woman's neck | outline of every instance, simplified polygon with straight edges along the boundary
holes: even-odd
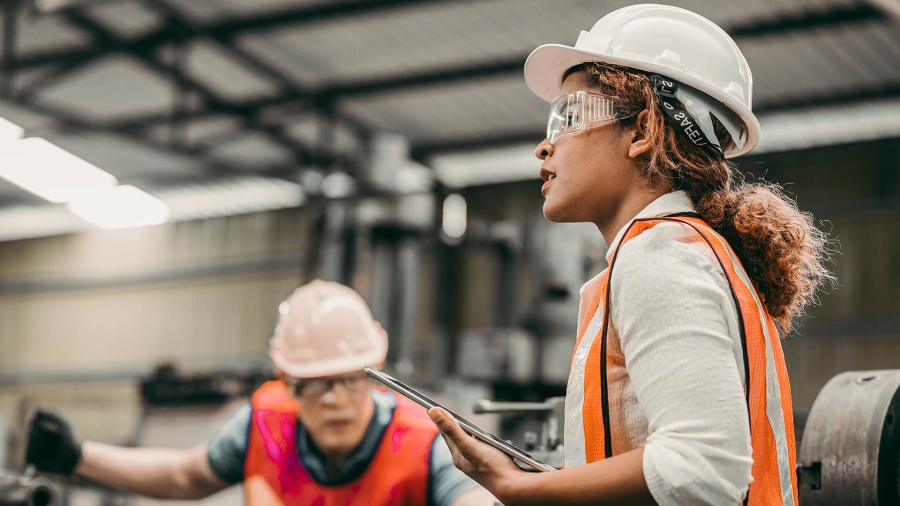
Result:
[[[642,188],[631,193],[622,200],[621,204],[616,207],[613,213],[603,219],[598,219],[594,223],[600,231],[606,241],[607,245],[611,245],[617,234],[631,220],[647,206],[661,196],[669,192],[667,189],[659,188]]]

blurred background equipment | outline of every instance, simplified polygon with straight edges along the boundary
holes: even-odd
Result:
[[[265,358],[279,303],[299,285],[316,277],[346,283],[362,294],[391,339],[386,367],[403,380],[424,388],[465,415],[480,398],[545,406],[564,392],[574,340],[580,287],[605,267],[605,245],[592,225],[550,224],[543,217],[535,146],[545,133],[547,105],[528,90],[521,75],[525,58],[538,44],[569,41],[572,29],[630,2],[613,0],[85,0],[6,0],[0,4],[0,184],[0,415],[11,435],[0,439],[2,467],[22,472],[21,430],[34,405],[53,405],[70,418],[82,438],[117,444],[193,444],[209,437],[218,417],[272,373]],[[764,132],[759,146],[736,166],[739,172],[781,182],[842,245],[834,267],[840,283],[784,342],[797,421],[814,420],[813,401],[830,378],[845,371],[900,369],[900,18],[891,0],[672,0],[709,18],[732,35],[754,69],[754,104]],[[553,452],[549,410],[522,416],[477,415],[476,422],[522,444]],[[60,495],[72,504],[127,504],[129,497],[74,489]],[[235,504],[236,496],[211,498],[209,504]]]
[[[563,444],[564,415],[565,397],[552,397],[540,403],[514,402],[498,402],[487,400],[481,400],[473,406],[473,413],[481,414],[514,415],[513,421],[517,424],[511,430],[509,424],[505,424],[504,430],[509,434],[511,432],[521,434],[521,448],[539,460],[557,468],[561,469],[565,460],[565,456]],[[539,430],[534,429],[534,419],[540,422]]]

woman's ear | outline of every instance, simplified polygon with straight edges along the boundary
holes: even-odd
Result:
[[[649,111],[645,109],[638,114],[635,121],[632,126],[632,134],[628,154],[629,158],[635,158],[647,152],[651,149],[653,132],[650,123],[650,116]]]

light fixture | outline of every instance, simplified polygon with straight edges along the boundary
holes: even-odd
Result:
[[[398,193],[406,194],[428,192],[434,184],[434,172],[427,167],[416,162],[408,162],[396,170],[394,187]]]
[[[0,118],[0,143],[4,143],[12,141],[19,141],[24,135],[24,130],[22,127],[3,118]]]
[[[465,198],[459,194],[451,194],[445,198],[443,203],[442,224],[443,233],[449,238],[455,240],[460,238],[465,234],[467,227],[467,204]]]
[[[68,204],[69,210],[74,214],[104,229],[115,229],[160,224],[166,222],[169,217],[169,208],[164,202],[133,186],[127,185],[121,185],[113,188],[105,189],[84,194]]]
[[[345,172],[336,171],[331,173],[324,177],[321,183],[321,189],[323,194],[329,198],[341,198],[350,196],[356,191],[356,182],[354,178]]]
[[[113,187],[118,184],[116,177],[81,159],[44,139],[38,138],[29,138],[12,142],[3,143],[0,151],[2,158],[0,165],[0,176],[21,187],[51,202],[58,203],[65,203],[76,199],[81,195]],[[0,126],[0,131],[6,130]]]

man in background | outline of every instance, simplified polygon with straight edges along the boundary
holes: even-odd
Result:
[[[455,468],[448,448],[424,410],[407,399],[377,389],[362,368],[383,365],[387,352],[387,336],[361,297],[349,287],[318,280],[299,288],[279,306],[279,320],[270,343],[270,356],[277,369],[279,379],[265,384],[221,428],[211,442],[186,450],[117,447],[94,442],[78,442],[65,419],[51,410],[40,409],[30,423],[26,459],[41,471],[66,475],[74,474],[146,496],[165,499],[199,499],[243,481],[248,505],[311,505],[494,506],[494,498]]]

